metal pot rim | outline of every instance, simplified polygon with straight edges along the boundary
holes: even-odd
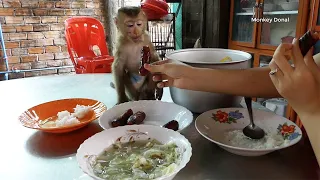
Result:
[[[252,60],[252,55],[246,52],[238,50],[227,49],[219,48],[185,48],[187,49],[182,49],[169,52],[164,56],[168,59],[171,59],[186,63],[201,64],[212,64],[210,65],[216,64],[220,64],[218,65],[225,64],[233,64],[250,60],[251,58]],[[186,60],[179,59],[175,58],[175,59],[169,57],[175,54],[184,52],[188,52],[191,51],[201,51],[206,52],[210,51],[210,52],[214,51],[218,52],[216,51],[227,53],[237,54],[238,55],[243,56],[243,60],[234,61],[230,62],[200,62],[202,61],[193,62]]]

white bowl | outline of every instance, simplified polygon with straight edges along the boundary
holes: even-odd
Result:
[[[182,157],[180,162],[174,172],[161,177],[156,180],[170,180],[174,178],[179,171],[185,167],[190,160],[192,153],[192,148],[190,143],[184,136],[177,132],[172,130],[156,126],[150,125],[132,125],[130,126],[123,126],[115,128],[105,130],[94,135],[86,140],[82,143],[77,151],[76,157],[79,165],[83,172],[87,174],[91,177],[95,179],[101,179],[94,174],[90,165],[90,162],[105,149],[107,148],[120,139],[121,142],[128,142],[133,136],[134,140],[147,140],[148,138],[152,138],[157,140],[161,143],[166,144],[164,143],[174,142],[182,151]]]
[[[204,137],[210,141],[215,143],[222,148],[231,153],[244,156],[259,156],[267,154],[277,150],[283,149],[291,146],[297,143],[301,140],[302,133],[300,128],[295,124],[291,121],[281,116],[275,114],[271,112],[267,112],[262,110],[253,109],[253,115],[255,124],[263,129],[267,132],[269,132],[273,134],[278,133],[279,129],[286,123],[288,127],[292,126],[295,129],[293,133],[289,133],[287,138],[289,138],[288,143],[283,146],[260,149],[255,149],[247,147],[242,146],[242,147],[233,145],[229,142],[224,133],[231,130],[241,130],[250,123],[248,113],[246,108],[222,108],[208,111],[200,115],[196,120],[195,125],[198,132]],[[216,114],[219,110],[221,117],[227,117],[224,119],[214,119],[212,114]],[[238,111],[237,115],[233,115],[231,114],[236,111]],[[222,116],[225,112],[229,116]],[[233,117],[238,117],[232,119]]]
[[[143,124],[147,124],[152,125],[161,126],[165,125],[168,121],[174,120],[178,121],[179,125],[178,131],[180,131],[187,127],[192,123],[193,119],[193,114],[189,110],[182,106],[178,105],[174,103],[160,101],[148,100],[142,100],[138,101],[133,101],[120,104],[113,107],[104,112],[99,119],[99,124],[103,129],[107,129],[112,128],[111,123],[113,120],[120,116],[129,109],[131,108],[134,112],[141,111],[145,112],[146,116],[145,121],[144,119]]]

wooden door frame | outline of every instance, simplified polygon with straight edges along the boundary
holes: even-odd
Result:
[[[296,30],[296,37],[300,37],[307,31],[308,27],[308,22],[310,18],[310,16],[309,12],[311,12],[310,5],[310,0],[302,0],[304,3],[302,7],[301,8],[299,4],[299,12],[301,11],[302,13],[297,15],[301,17],[297,20],[300,21],[296,24],[299,25],[296,29],[299,29],[299,33],[298,34]]]
[[[300,0],[299,2],[299,6],[297,18],[296,28],[296,32],[295,37],[299,37],[303,35],[307,30],[309,16],[308,9],[309,11],[310,0]],[[257,36],[257,46],[255,46],[259,49],[273,50],[274,51],[279,46],[277,45],[273,45],[261,44],[262,26],[263,23],[259,23],[258,25]],[[263,4],[264,2],[264,0],[260,0],[262,1]],[[263,13],[262,11],[262,15],[263,17]]]
[[[315,31],[318,31],[319,33],[320,29],[320,25],[317,26],[317,22],[319,10],[318,7],[319,9],[319,0],[312,0],[312,2],[310,4],[311,8],[310,6],[312,12],[311,17],[310,19],[312,20],[308,22],[310,22],[309,25],[309,29],[311,29]]]
[[[257,32],[257,24],[258,23],[254,22],[252,34],[252,41],[251,43],[247,42],[243,42],[237,41],[232,40],[233,29],[234,11],[235,11],[234,6],[234,0],[231,0],[230,9],[230,17],[229,28],[229,32],[228,43],[230,47],[232,45],[241,46],[254,48],[256,46]],[[260,0],[255,0],[256,3],[259,3]],[[258,12],[255,12],[255,16],[257,13]]]

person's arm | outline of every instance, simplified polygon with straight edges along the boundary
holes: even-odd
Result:
[[[251,68],[242,70],[236,69],[219,69],[199,68],[188,66],[181,66],[181,62],[170,63],[169,64],[170,60],[164,60],[150,66],[145,65],[145,68],[154,73],[162,73],[162,76],[156,75],[154,81],[164,81],[169,80],[166,82],[161,84],[160,87],[164,87],[173,86],[180,88],[198,91],[204,91],[208,92],[229,94],[241,96],[262,97],[268,98],[277,97],[281,97],[271,80],[269,76],[270,68],[268,67],[263,67]],[[320,68],[320,53],[316,55],[313,57]]]
[[[276,89],[273,84],[269,76],[270,68],[268,67],[261,67],[257,68],[253,68],[242,70],[218,69],[220,70],[204,69],[195,68],[192,74],[194,76],[193,78],[196,84],[194,86],[201,91],[202,91],[231,94],[236,95],[242,96],[261,97],[269,98],[276,97],[281,97],[281,96]],[[313,56],[316,63],[320,68],[320,53]]]
[[[274,86],[269,76],[270,68],[268,67],[263,67],[259,68],[253,68],[241,70],[227,69],[214,69],[194,68],[193,76],[192,78],[196,84],[193,85],[200,91],[203,91],[221,93],[237,95],[241,96],[262,97],[280,97],[279,93]]]
[[[319,165],[320,167],[320,133],[319,129],[320,125],[320,114],[315,114],[311,115],[303,115],[299,116],[307,133],[314,152],[316,156]]]

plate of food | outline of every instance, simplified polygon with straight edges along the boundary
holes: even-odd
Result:
[[[180,131],[187,127],[192,123],[193,119],[193,114],[189,110],[182,106],[169,102],[158,101],[152,100],[142,100],[138,101],[133,101],[120,104],[113,107],[104,112],[99,119],[99,123],[102,128],[107,129],[116,127],[121,126],[137,124],[146,124],[160,126],[175,130]]]
[[[253,116],[256,125],[263,129],[266,133],[265,137],[257,140],[246,137],[241,130],[250,123],[248,112],[246,108],[222,108],[208,111],[197,117],[195,124],[197,131],[205,138],[231,153],[244,156],[259,156],[267,154],[277,150],[283,149],[291,146],[297,143],[301,140],[302,134],[301,129],[296,124],[289,120],[272,112],[262,111],[264,110],[253,109]]]
[[[22,125],[26,127],[52,133],[63,133],[72,131],[83,127],[100,117],[107,108],[102,102],[96,100],[83,98],[71,98],[69,99],[63,99],[46,102],[30,108],[23,112],[18,118]]]
[[[181,169],[185,167],[190,160],[192,153],[192,148],[190,142],[182,135],[180,133],[173,130],[152,125],[132,125],[130,126],[123,126],[107,129],[92,136],[83,142],[80,146],[77,151],[76,157],[78,164],[84,173],[95,179],[112,179],[116,180],[125,179],[146,179],[169,180],[173,179]]]

